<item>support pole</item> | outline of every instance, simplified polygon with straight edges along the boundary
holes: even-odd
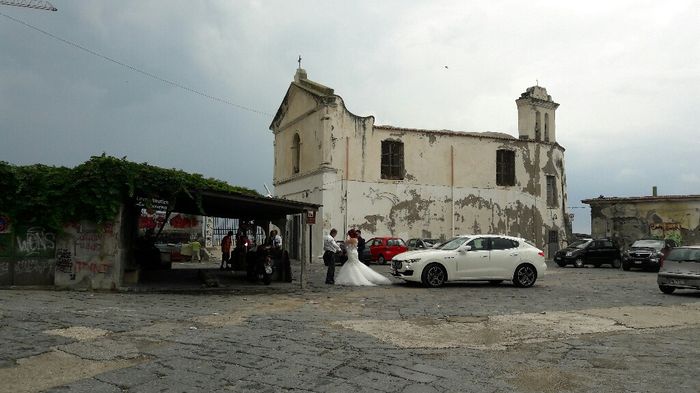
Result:
[[[306,214],[302,214],[302,219],[300,223],[301,228],[301,232],[300,262],[301,267],[300,276],[300,287],[302,290],[306,290],[308,286],[308,265],[311,255],[306,256],[306,238],[305,233]]]

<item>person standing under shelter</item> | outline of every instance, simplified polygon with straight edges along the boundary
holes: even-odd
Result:
[[[281,250],[282,248],[282,238],[278,231],[277,230],[273,230],[272,243],[272,247],[276,250]]]
[[[227,235],[222,238],[221,243],[222,257],[222,261],[220,269],[222,270],[228,267],[230,262],[231,249],[233,232],[232,231],[228,231]]]
[[[328,235],[325,236],[323,246],[324,252],[323,257],[324,263],[327,267],[327,273],[325,283],[328,284],[334,284],[335,280],[335,254],[342,251],[334,239],[337,233],[337,229],[333,228]]]
[[[200,252],[201,248],[201,244],[198,239],[195,239],[190,243],[192,251],[191,261],[194,262],[196,258],[196,261],[201,263],[201,257]]]

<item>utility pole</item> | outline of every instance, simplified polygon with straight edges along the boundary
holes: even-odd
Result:
[[[5,5],[36,9],[42,10],[53,11],[57,11],[57,8],[47,1],[35,0],[0,0],[0,5]]]

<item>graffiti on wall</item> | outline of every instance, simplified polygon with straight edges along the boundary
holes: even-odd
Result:
[[[67,273],[71,273],[73,265],[71,251],[65,248],[61,248],[56,250],[56,270],[60,272]]]
[[[17,252],[26,257],[34,256],[49,257],[53,257],[55,248],[55,236],[53,233],[47,232],[41,227],[31,227],[26,232],[24,238],[20,235],[17,236]]]
[[[99,255],[102,249],[102,236],[97,233],[93,232],[91,233],[80,233],[76,239],[74,243],[74,247],[76,258],[80,258],[85,259],[95,256]]]
[[[105,261],[93,262],[73,261],[73,270],[74,274],[82,273],[99,274],[110,274],[112,270],[112,263]]]
[[[24,274],[32,276],[36,276],[50,274],[53,266],[53,262],[49,260],[45,259],[37,258],[27,258],[15,261],[14,266],[14,274],[17,275]]]

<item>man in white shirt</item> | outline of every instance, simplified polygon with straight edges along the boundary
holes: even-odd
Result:
[[[323,245],[324,253],[323,255],[324,263],[327,267],[326,284],[334,284],[335,274],[335,257],[336,253],[340,252],[341,250],[337,243],[335,242],[334,238],[337,233],[337,229],[333,228],[328,235],[325,236]]]
[[[273,238],[272,239],[272,245],[274,249],[281,250],[282,248],[282,238],[277,231],[278,230],[273,230],[274,234]]]

